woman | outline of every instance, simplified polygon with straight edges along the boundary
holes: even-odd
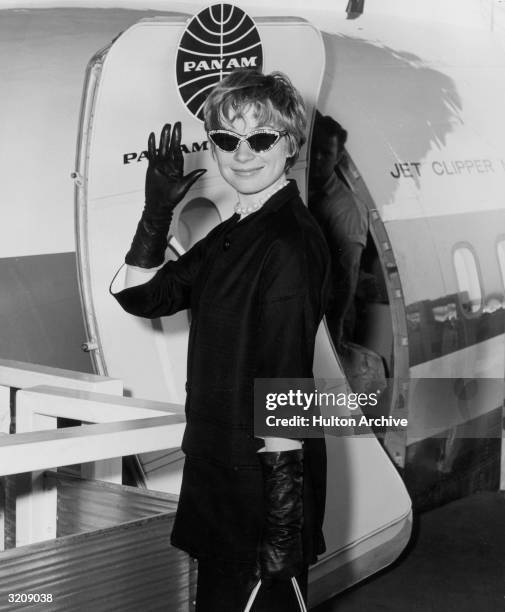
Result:
[[[199,169],[184,177],[180,123],[164,126],[157,153],[154,134],[149,136],[145,208],[126,261],[128,265],[126,289],[114,295],[124,309],[138,316],[156,318],[190,308],[192,315],[188,351],[186,415],[187,423],[182,445],[186,457],[180,498],[171,542],[199,560],[196,611],[242,611],[259,576],[262,582],[254,610],[297,610],[289,578],[296,576],[306,594],[307,568],[325,548],[321,528],[324,509],[325,459],[323,440],[257,439],[253,427],[253,386],[255,378],[311,378],[315,335],[326,305],[329,281],[329,257],[322,233],[301,200],[295,181],[286,180],[286,173],[295,162],[304,139],[306,118],[302,99],[287,78],[278,72],[267,76],[249,69],[232,72],[210,93],[205,106],[205,126],[221,175],[237,192],[236,214],[216,227],[177,261],[162,264],[173,209],[204,171]]]

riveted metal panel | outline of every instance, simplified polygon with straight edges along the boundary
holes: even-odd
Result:
[[[57,524],[57,536],[64,536],[92,530],[110,527],[126,522],[143,518],[165,512],[175,512],[177,505],[177,498],[170,494],[110,483],[98,481],[87,480],[77,477],[54,472],[46,472],[45,476],[46,480],[55,482],[57,487],[57,505],[58,509]]]
[[[6,551],[0,554],[0,611],[13,610],[12,605],[7,600],[7,593],[43,593],[52,595],[52,603],[16,604],[16,610],[49,610],[56,612],[77,612],[91,610],[95,612],[135,612],[139,610],[180,612],[189,610],[194,591],[196,565],[183,553],[170,546],[169,539],[174,517],[173,511],[106,529],[70,536]]]

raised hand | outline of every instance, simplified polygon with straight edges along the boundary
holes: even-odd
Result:
[[[165,124],[161,132],[159,144],[159,150],[157,150],[154,132],[149,134],[147,155],[149,162],[146,177],[145,191],[146,205],[150,212],[158,216],[165,209],[172,211],[175,207],[184,197],[189,189],[198,178],[205,173],[205,169],[195,170],[184,177],[184,160],[180,145],[181,141],[181,122],[176,122],[172,129],[170,124]]]
[[[149,161],[145,184],[145,206],[129,251],[124,260],[129,265],[145,268],[153,268],[159,266],[164,260],[164,255],[167,244],[167,236],[170,226],[174,208],[184,197],[195,181],[207,171],[203,169],[198,169],[184,176],[184,160],[180,145],[181,139],[181,122],[176,122],[172,129],[170,124],[166,124],[163,128],[160,137],[160,145],[157,151],[154,132],[149,135],[147,156]]]

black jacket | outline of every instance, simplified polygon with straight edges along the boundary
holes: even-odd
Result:
[[[191,308],[187,372],[186,428],[182,448],[186,455],[182,486],[172,542],[196,557],[213,556],[236,561],[254,562],[262,524],[262,487],[260,467],[255,453],[264,443],[253,436],[253,386],[255,378],[311,378],[315,336],[327,303],[329,288],[329,254],[320,229],[300,199],[296,182],[290,181],[288,185],[273,195],[261,209],[242,220],[236,214],[216,227],[177,261],[166,263],[148,283],[122,290],[115,296],[123,308],[134,315],[153,318],[169,315],[183,309]],[[312,562],[324,548],[321,530],[325,499],[326,471],[324,440],[312,439],[305,442],[305,545],[307,561]]]

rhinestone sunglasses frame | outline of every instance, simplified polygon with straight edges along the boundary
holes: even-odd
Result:
[[[251,151],[257,154],[269,151],[276,146],[282,137],[289,133],[286,131],[281,131],[270,128],[259,128],[251,131],[247,134],[243,136],[232,131],[223,129],[215,130],[211,130],[207,133],[209,138],[214,145],[222,151],[228,153],[232,153],[236,152],[242,142],[246,141]],[[264,149],[257,150],[253,148],[249,140],[253,136],[258,134],[269,134],[274,135],[277,137],[271,145]],[[233,150],[229,150],[223,149],[214,141],[213,136],[216,134],[225,134],[233,137],[237,139],[236,145]]]

